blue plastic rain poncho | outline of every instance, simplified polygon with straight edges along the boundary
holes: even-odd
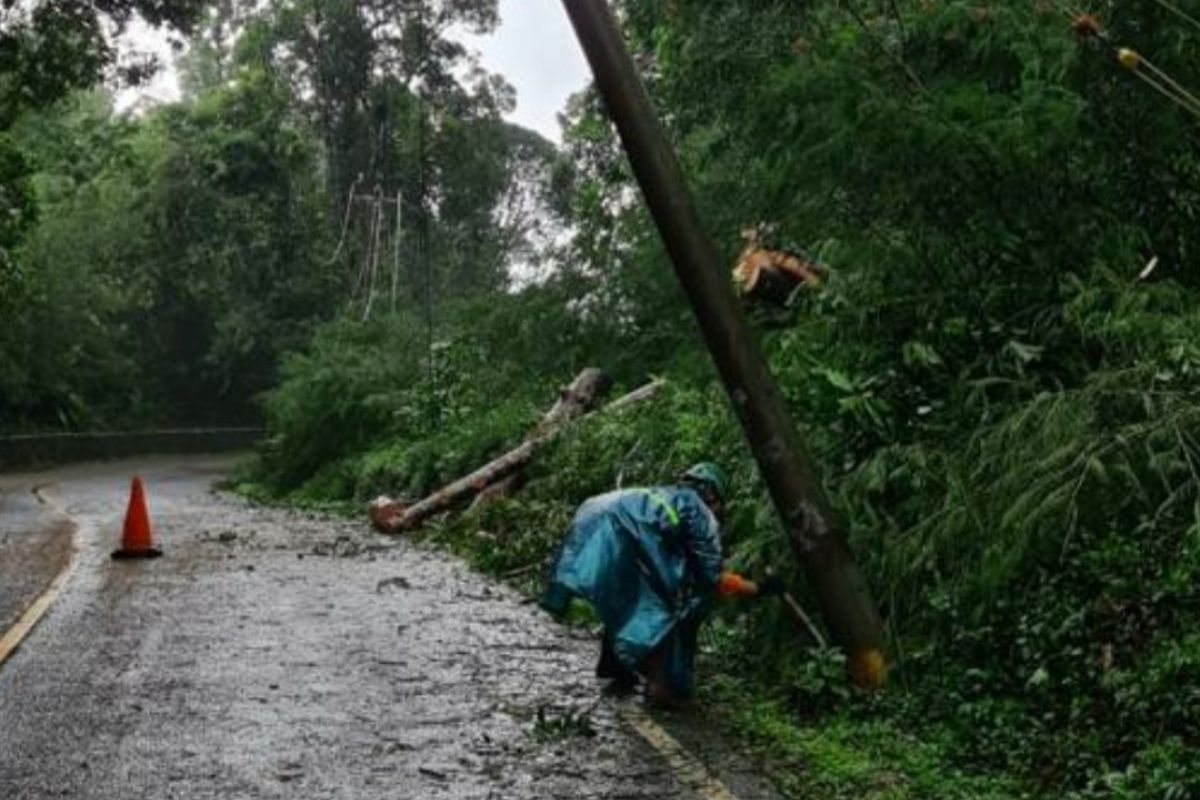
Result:
[[[665,677],[672,690],[686,695],[692,689],[692,664],[695,629],[711,605],[722,564],[719,528],[716,518],[693,488],[682,485],[617,491],[589,499],[577,511],[552,570],[542,606],[556,616],[563,613],[574,596],[582,597],[592,604],[603,621],[615,656],[626,669],[634,670],[657,646],[665,646]]]

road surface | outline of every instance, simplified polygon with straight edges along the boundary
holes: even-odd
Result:
[[[377,537],[364,524],[253,506],[209,488],[231,466],[228,457],[175,457],[65,468],[0,478],[0,598],[9,622],[68,560],[71,539],[79,546],[72,570],[49,611],[0,670],[0,799],[17,800],[48,798],[347,798],[701,798],[705,800],[775,796],[731,750],[705,736],[691,755],[673,750],[671,732],[689,729],[686,716],[655,723],[634,701],[602,699],[591,673],[596,645],[588,634],[555,625],[515,593],[471,572],[455,559],[407,541]],[[167,555],[150,562],[111,562],[133,471],[144,476],[157,541]]]

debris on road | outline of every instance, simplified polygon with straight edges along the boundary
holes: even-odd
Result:
[[[411,588],[411,585],[407,579],[401,576],[397,576],[379,581],[376,586],[375,591],[378,594],[383,594],[385,590],[402,589],[406,590]]]
[[[310,554],[320,556],[327,556],[339,558],[352,558],[364,553],[364,544],[348,535],[342,535],[331,541],[322,541],[313,546]]]
[[[596,705],[582,711],[569,709],[554,713],[547,714],[549,706],[543,705],[538,707],[534,724],[530,733],[535,740],[543,742],[556,741],[567,738],[578,737],[593,738],[598,734],[592,720],[592,714]]]

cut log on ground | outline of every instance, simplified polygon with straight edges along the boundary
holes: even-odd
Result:
[[[527,440],[517,447],[466,476],[455,481],[416,503],[408,506],[383,495],[369,505],[369,517],[374,527],[384,533],[395,533],[415,528],[432,515],[460,504],[483,492],[490,486],[515,475],[532,457],[537,448],[558,433],[565,423],[592,410],[608,386],[599,380],[595,370],[583,373],[560,393],[559,400]],[[663,382],[655,381],[615,401],[604,409],[621,408],[652,395]]]
[[[481,492],[490,484],[511,474],[530,460],[539,440],[531,439],[465,477],[455,481],[414,504],[406,506],[387,497],[381,497],[373,501],[369,509],[369,516],[374,527],[384,533],[395,533],[417,527],[430,516],[466,500]]]

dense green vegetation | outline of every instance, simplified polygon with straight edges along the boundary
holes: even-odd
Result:
[[[119,58],[89,15],[44,18],[64,4],[44,3],[23,23],[18,8],[0,44],[0,169],[6,189],[0,197],[0,425],[9,431],[248,421],[262,417],[258,395],[275,384],[281,355],[304,347],[318,325],[353,307],[356,318],[402,309],[411,314],[460,285],[474,292],[499,290],[508,260],[519,257],[533,269],[552,188],[553,147],[535,134],[501,121],[512,91],[500,78],[470,70],[466,51],[445,37],[452,24],[485,28],[495,22],[493,3],[447,3],[426,15],[409,3],[396,30],[353,15],[364,3],[286,3],[273,12],[249,16],[241,3],[222,2],[196,22],[197,3],[112,5],[184,28],[195,26],[194,45],[180,65],[186,99],[136,116],[115,114],[109,93],[69,93],[107,73],[120,82]],[[97,55],[85,75],[78,53],[63,62],[37,60],[61,38],[90,43]],[[325,24],[338,32],[312,42],[309,20],[328,13]],[[420,38],[419,46],[395,42],[397,31]],[[396,198],[400,196],[407,222],[397,231]],[[393,72],[380,71],[404,56],[412,62]],[[337,63],[336,77],[320,73]]]
[[[822,259],[831,276],[784,311],[753,313],[773,370],[819,461],[889,625],[894,666],[891,689],[870,697],[846,688],[837,652],[799,652],[787,617],[773,604],[728,607],[704,635],[706,713],[747,737],[797,796],[897,798],[1052,797],[1180,800],[1200,795],[1200,283],[1193,267],[1200,242],[1200,146],[1195,117],[1117,64],[1105,41],[1077,34],[1057,4],[896,2],[795,4],[768,0],[627,1],[624,20],[715,237],[732,257],[742,228],[764,220]],[[6,125],[0,169],[22,178],[4,200],[24,210],[2,229],[5,337],[0,342],[0,419],[7,425],[79,424],[211,411],[250,413],[260,391],[271,438],[242,488],[261,497],[354,509],[379,492],[417,496],[520,440],[561,384],[583,366],[602,365],[626,389],[661,374],[671,387],[651,403],[581,423],[538,458],[517,496],[429,526],[429,534],[495,574],[516,574],[536,591],[536,570],[581,499],[616,485],[661,481],[700,456],[728,464],[738,487],[727,535],[732,560],[749,571],[793,569],[774,517],[608,124],[590,92],[571,101],[561,149],[500,121],[512,95],[499,79],[458,70],[466,55],[446,38],[453,22],[494,25],[494,3],[294,0],[257,16],[215,11],[188,59],[190,99],[133,120],[113,117],[103,97],[84,94]],[[1183,86],[1200,87],[1199,29],[1159,2],[1095,6],[1111,43],[1135,48]],[[400,197],[409,220],[397,236],[390,224],[377,197]],[[396,293],[364,265],[398,263]],[[390,9],[394,26],[366,24]],[[369,198],[346,214],[351,193]]]
[[[279,84],[263,71],[247,68],[243,79],[135,120],[114,115],[109,95],[83,92],[49,103],[53,90],[34,83],[39,102],[7,121],[5,136],[26,171],[14,184],[23,206],[21,230],[9,236],[3,256],[10,269],[0,289],[5,334],[0,342],[0,420],[11,429],[66,428],[237,420],[252,417],[251,397],[270,386],[280,352],[303,344],[313,321],[333,312],[336,276],[317,261],[330,238],[316,178],[317,150]],[[88,76],[64,76],[65,88],[86,83]],[[102,37],[97,45],[106,55],[97,70],[111,57]],[[35,43],[47,37],[35,29],[27,34]]]

